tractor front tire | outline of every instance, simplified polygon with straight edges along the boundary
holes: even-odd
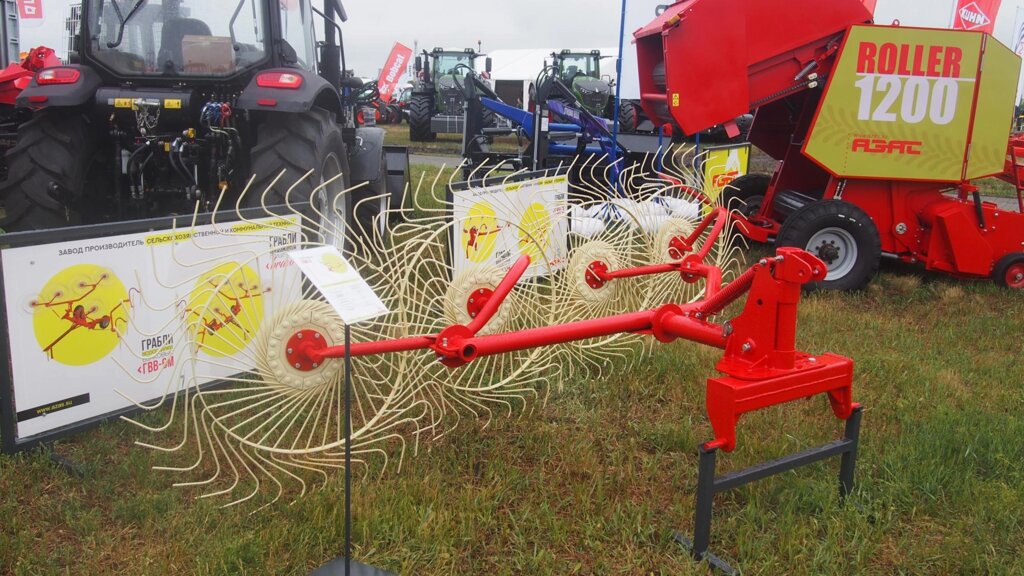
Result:
[[[263,124],[258,127],[257,142],[251,153],[251,164],[255,172],[255,181],[242,202],[243,206],[249,208],[310,203],[309,207],[300,211],[305,227],[318,230],[321,236],[320,240],[329,243],[340,242],[347,230],[352,212],[349,194],[345,193],[349,186],[349,161],[341,130],[333,113],[321,108],[315,108],[305,113],[271,113]],[[343,175],[314,196],[313,192],[340,174]],[[292,211],[285,209],[272,209],[268,212],[287,215]],[[315,173],[295,184],[312,169]],[[277,180],[283,171],[285,176]]]
[[[10,175],[0,186],[0,197],[5,202],[6,214],[0,225],[7,232],[31,231],[74,226],[81,222],[80,203],[85,192],[87,178],[97,145],[94,128],[85,116],[73,110],[48,110],[40,112],[19,128],[17,143],[6,155]]]
[[[618,116],[619,128],[620,133],[631,134],[637,132],[638,122],[638,113],[636,105],[633,101],[627,100],[621,100]]]
[[[411,98],[409,106],[409,114],[410,140],[416,142],[427,142],[436,140],[436,133],[432,132],[431,127],[431,120],[433,109],[433,104],[432,100],[429,96],[421,95],[416,95]]]
[[[807,284],[804,289],[808,291],[823,290],[856,291],[864,288],[875,275],[879,267],[881,255],[881,243],[878,229],[869,215],[856,205],[841,200],[825,200],[808,204],[791,215],[780,230],[776,245],[782,247],[795,247],[805,250],[823,261],[829,269],[825,281]]]
[[[758,214],[762,207],[772,176],[768,174],[754,173],[738,177],[725,187],[721,197],[721,205],[727,209],[737,211],[745,217],[749,218]]]

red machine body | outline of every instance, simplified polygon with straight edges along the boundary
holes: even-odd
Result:
[[[805,245],[806,236],[783,228],[789,219],[829,200],[857,207],[846,215],[866,213],[877,232],[879,248],[861,246],[855,257],[875,259],[863,281],[825,287],[858,288],[871,278],[879,257],[886,255],[933,270],[967,278],[991,278],[1009,287],[1024,287],[1024,201],[1020,197],[1024,164],[1024,141],[1011,141],[1003,175],[968,170],[972,149],[968,138],[961,172],[956,165],[958,178],[935,181],[878,175],[845,176],[814,160],[806,149],[816,129],[830,128],[818,120],[847,40],[855,26],[862,30],[873,21],[874,0],[685,0],[671,5],[650,24],[635,33],[639,64],[642,104],[649,117],[681,128],[688,135],[718,124],[724,124],[749,111],[757,112],[749,137],[751,143],[779,162],[766,187],[741,199],[757,198],[740,217],[740,231],[752,240],[804,248],[827,261],[832,278],[834,250],[826,244]],[[1010,128],[1013,104],[1007,99],[1005,113],[991,105],[978,106],[983,84],[980,69],[975,87],[969,138],[977,138],[978,126],[991,132]],[[1018,200],[995,203],[982,198],[970,180],[995,175],[1016,185]],[[886,141],[884,153],[916,154],[919,143]],[[927,65],[928,52],[919,63],[910,49],[910,57],[901,57],[900,66]],[[986,36],[979,41],[984,55],[995,41]],[[878,144],[865,135],[868,147]]]
[[[22,62],[10,65],[0,73],[0,105],[15,106],[17,96],[30,84],[36,73],[48,67],[59,66],[61,62],[52,49],[44,47],[37,47],[30,51]]]

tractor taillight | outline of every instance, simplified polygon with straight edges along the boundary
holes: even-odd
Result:
[[[81,76],[80,70],[72,68],[55,67],[43,70],[37,75],[36,80],[38,85],[52,85],[73,84],[78,82]]]
[[[258,87],[298,90],[303,83],[303,77],[297,74],[274,72],[266,72],[258,75],[256,79]]]

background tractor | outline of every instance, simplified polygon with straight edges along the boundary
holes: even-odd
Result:
[[[361,88],[361,80],[342,77],[345,58],[337,22],[348,20],[339,0],[325,0],[324,11],[314,10],[307,0],[284,2],[265,0],[232,0],[211,3],[198,0],[84,0],[81,25],[70,64],[44,69],[18,97],[18,105],[35,111],[31,120],[19,128],[17,145],[7,154],[10,175],[0,188],[7,210],[5,230],[21,231],[192,213],[197,205],[206,212],[224,189],[236,195],[255,174],[254,190],[269,190],[265,196],[247,195],[242,207],[308,202],[315,187],[339,175],[343,177],[316,196],[308,213],[341,229],[354,218],[353,206],[362,198],[390,192],[400,195],[408,170],[405,150],[391,150],[391,173],[381,128],[355,128],[352,94]],[[359,220],[368,220],[380,206],[362,202]],[[355,198],[340,194],[348,185],[369,182]],[[316,43],[314,11],[323,27],[323,42]],[[287,192],[296,179],[313,169],[316,175]],[[288,176],[273,183],[287,169]]]
[[[557,70],[563,84],[570,87],[578,102],[589,112],[595,116],[610,119],[616,114],[615,97],[615,83],[610,76],[601,76],[601,64],[602,56],[600,50],[593,50],[589,52],[576,52],[566,49],[552,54],[552,64]],[[635,102],[623,99],[618,111],[620,132],[631,133],[636,131],[638,124],[638,107]]]
[[[365,83],[355,96],[355,117],[357,126],[363,126],[381,124],[396,124],[401,122],[401,112],[397,107],[383,100],[376,80]]]
[[[465,95],[465,84],[467,76],[475,73],[477,59],[483,56],[470,48],[460,51],[448,51],[436,47],[432,52],[425,52],[415,59],[416,82],[410,99],[408,116],[411,141],[433,141],[438,133],[463,133],[466,102]],[[492,66],[491,58],[485,58],[485,71],[489,76]],[[493,125],[493,116],[489,116],[486,125]]]

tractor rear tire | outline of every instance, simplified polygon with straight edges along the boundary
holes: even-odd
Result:
[[[282,113],[271,113],[263,124],[258,127],[257,142],[251,153],[251,164],[255,172],[255,180],[249,192],[243,200],[243,206],[249,208],[290,204],[310,203],[315,189],[341,173],[342,177],[316,195],[310,206],[301,211],[304,226],[321,232],[321,237],[308,240],[340,244],[351,220],[351,207],[350,194],[344,193],[349,187],[349,161],[341,130],[333,113],[316,106],[308,112],[298,114]],[[282,208],[268,210],[274,213],[288,215],[291,211]],[[313,174],[296,184],[310,169],[316,170]],[[275,185],[274,181],[282,172],[286,173]]]
[[[73,110],[48,110],[40,112],[19,128],[17,144],[7,153],[9,176],[0,186],[0,197],[5,202],[6,214],[0,225],[7,232],[40,230],[74,226],[81,222],[80,205],[97,145],[95,132],[87,117]]]
[[[427,142],[436,140],[436,133],[432,132],[431,125],[431,120],[433,109],[432,99],[428,96],[420,95],[416,95],[411,98],[409,106],[409,112],[410,140],[416,142]]]
[[[621,100],[618,116],[619,128],[620,133],[631,134],[637,132],[638,120],[638,112],[635,102],[628,100]]]
[[[1014,253],[1005,256],[998,261],[995,266],[993,272],[993,278],[997,284],[1005,288],[1020,290],[1024,290],[1024,253]]]
[[[828,275],[824,281],[806,284],[805,291],[825,290],[856,291],[864,288],[875,275],[879,267],[881,255],[881,244],[878,229],[868,214],[856,205],[841,200],[826,200],[812,203],[802,208],[790,216],[780,230],[776,245],[782,247],[794,247],[803,249],[823,260],[828,267]]]
[[[768,174],[754,173],[738,177],[726,187],[722,194],[721,205],[730,210],[736,210],[745,217],[749,218],[759,213],[762,207],[772,176]]]

